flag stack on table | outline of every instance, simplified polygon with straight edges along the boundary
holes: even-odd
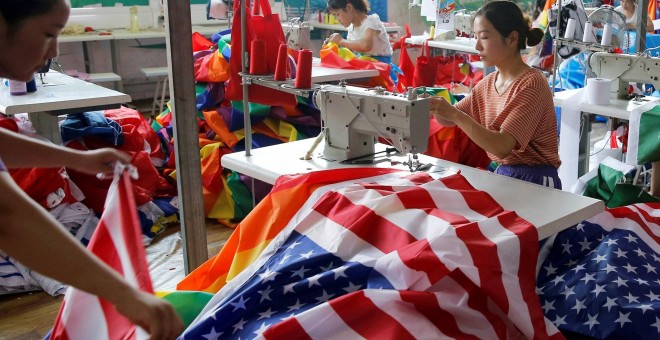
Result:
[[[295,197],[296,210],[256,260],[222,288],[183,335],[183,339],[250,338],[288,338],[292,336],[318,338],[436,338],[443,337],[505,338],[510,337],[545,338],[562,337],[554,325],[545,319],[535,289],[535,271],[538,243],[536,228],[512,212],[504,211],[488,194],[476,190],[459,174],[436,180],[425,173],[399,172],[323,186],[301,198]],[[268,225],[288,212],[273,210],[259,206],[249,215],[254,226],[243,224],[238,228],[262,227],[262,234],[270,233]],[[305,185],[306,176],[277,183],[274,192]],[[318,178],[334,175],[333,171],[317,173]],[[232,261],[234,254],[226,254]]]
[[[116,171],[115,177],[111,185],[106,199],[105,208],[96,230],[91,239],[88,248],[105,263],[123,275],[127,282],[148,292],[153,292],[144,250],[133,192],[128,172],[122,171],[120,176]],[[117,312],[113,305],[101,298],[70,287],[66,294],[53,329],[49,339],[135,339],[138,335],[136,326]]]
[[[633,205],[611,209],[558,234],[546,245],[552,249],[546,257],[539,259],[541,265],[537,283],[545,314],[560,330],[596,338],[657,339],[660,335],[660,203]]]

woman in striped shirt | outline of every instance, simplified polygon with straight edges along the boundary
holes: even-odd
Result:
[[[539,71],[529,67],[522,59],[520,50],[539,43],[544,33],[539,29],[530,27],[529,22],[515,2],[497,0],[488,3],[477,11],[473,24],[473,29],[476,39],[476,48],[485,66],[490,67],[494,66],[498,69],[479,82],[470,94],[453,106],[439,96],[431,99],[431,112],[442,125],[457,125],[499,165],[496,173],[553,188],[562,189],[557,169],[561,163],[558,153],[558,140],[557,125],[552,95],[546,79]]]
[[[40,167],[71,167],[86,173],[112,175],[112,163],[119,161],[125,163],[130,161],[129,156],[114,149],[101,149],[90,151],[79,151],[30,138],[0,127],[0,249],[32,269],[83,291],[100,296],[114,305],[116,309],[134,323],[148,331],[153,339],[173,339],[183,330],[183,324],[171,305],[163,300],[134,288],[117,273],[90,253],[59,224],[49,213],[27,195],[13,180],[5,168]],[[23,81],[29,81],[48,59],[56,58],[58,52],[57,37],[68,20],[70,6],[63,0],[1,0],[0,6],[0,77]]]

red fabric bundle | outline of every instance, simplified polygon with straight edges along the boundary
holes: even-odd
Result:
[[[438,68],[438,64],[436,59],[431,57],[429,50],[428,42],[425,42],[422,48],[422,55],[418,57],[415,65],[413,77],[413,87],[424,86],[433,86],[436,82],[436,73]]]
[[[406,33],[395,46],[397,46],[401,48],[399,59],[399,67],[403,73],[399,76],[398,81],[397,88],[399,92],[404,92],[407,87],[413,86],[413,75],[415,71],[415,66],[411,58],[408,53],[405,42],[405,39],[411,37],[410,27],[406,23],[405,27]]]
[[[264,40],[266,47],[266,59],[269,73],[274,73],[277,60],[277,56],[280,44],[286,43],[278,13],[272,13],[268,0],[255,0],[253,6],[260,6],[263,12],[263,16],[253,15],[245,7],[246,27],[246,45],[248,49],[254,39]],[[240,72],[242,71],[241,32],[241,18],[239,1],[234,1],[234,17],[232,25],[230,66],[230,76],[224,98],[231,100],[242,100],[243,97]],[[249,86],[248,97],[250,102],[274,106],[294,105],[297,103],[295,95],[284,93],[275,89],[254,84]]]
[[[211,41],[198,32],[194,32],[192,35],[192,46],[193,52],[194,52],[211,49],[215,46]]]

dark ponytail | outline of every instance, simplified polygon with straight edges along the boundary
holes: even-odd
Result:
[[[538,28],[531,28],[529,20],[523,13],[519,6],[510,0],[494,0],[485,4],[476,12],[475,16],[484,16],[503,37],[507,37],[514,31],[518,32],[518,48],[523,50],[527,46],[533,46],[539,44],[543,38],[544,32]]]

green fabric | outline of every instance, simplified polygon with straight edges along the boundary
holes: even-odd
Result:
[[[270,106],[268,106],[260,104],[250,102],[249,107],[250,115],[255,116],[266,116],[269,114],[270,110]],[[236,110],[242,112],[243,112],[243,102],[241,101],[231,101],[232,107]]]
[[[451,104],[455,104],[456,100],[454,96],[450,93],[449,93],[447,89],[443,87],[436,88],[432,87],[425,87],[424,90],[426,91],[422,91],[422,89],[417,88],[417,93],[420,94],[425,93],[432,96],[438,96],[446,92],[446,93],[450,99],[451,103]]]
[[[660,199],[653,196],[639,187],[631,184],[623,183],[615,185],[613,192],[609,200],[605,201],[607,208],[612,208],[640,203],[660,203]]]
[[[611,196],[617,183],[626,176],[624,173],[603,164],[599,164],[598,171],[598,175],[587,183],[587,185],[584,196],[600,199],[607,201]]]
[[[235,202],[234,215],[234,219],[242,219],[246,217],[248,213],[252,210],[252,197],[250,192],[246,186],[242,181],[239,174],[233,170],[231,174],[227,179],[227,185],[231,192],[232,198]]]
[[[656,106],[642,115],[640,120],[639,133],[638,153],[637,154],[638,164],[643,164],[660,160],[660,106]]]
[[[162,299],[170,302],[177,313],[181,318],[184,324],[186,329],[202,310],[209,301],[210,301],[214,294],[198,291],[174,291],[162,297]]]
[[[613,168],[605,164],[601,163],[597,170],[597,175],[588,181],[583,195],[602,200],[608,208],[613,208],[632,204],[641,203],[660,202],[660,199],[654,197],[638,186],[627,183],[625,177],[632,174],[625,174],[621,171]]]
[[[122,4],[125,6],[149,6],[149,0],[71,0],[70,2],[72,8],[80,8],[82,7],[101,4],[103,8],[104,7],[113,7],[117,4]]]

